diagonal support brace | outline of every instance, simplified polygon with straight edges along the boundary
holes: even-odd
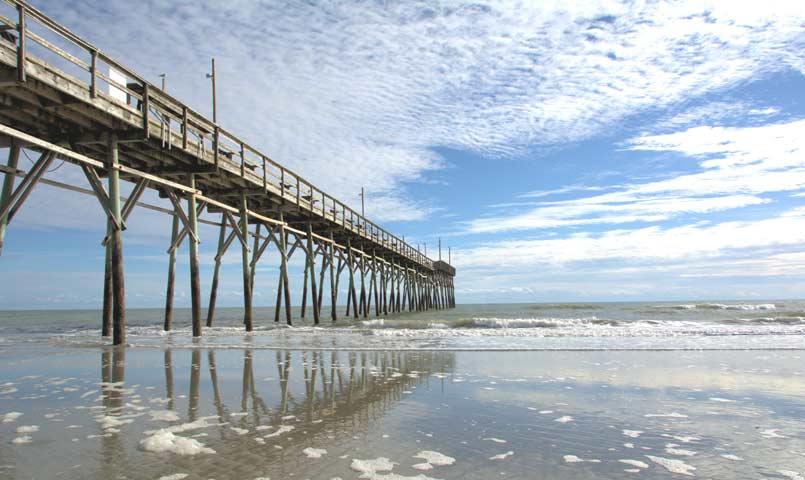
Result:
[[[43,153],[22,181],[9,197],[4,205],[0,206],[0,218],[7,218],[6,224],[11,221],[32,191],[35,186],[42,177],[50,164],[55,157],[55,153],[49,151]]]
[[[234,218],[231,212],[225,211],[223,212],[234,231],[237,237],[247,252],[252,252],[248,244],[248,239],[244,237],[237,222]]]
[[[125,225],[125,221],[126,221],[149,184],[149,179],[143,178],[138,181],[129,197],[126,201],[122,209],[122,218]],[[106,246],[109,240],[108,234],[102,241],[102,245]]]
[[[173,205],[176,213],[182,221],[184,228],[184,234],[189,234],[196,243],[200,241],[196,234],[190,227],[190,221],[181,205],[179,200],[175,192],[171,191],[166,191],[169,199]],[[181,234],[177,239],[177,243],[179,239],[184,237]],[[172,244],[171,249],[176,248]]]
[[[125,230],[125,222],[120,222],[110,209],[110,199],[98,175],[96,170],[92,167],[82,164],[81,167],[92,189],[109,219],[114,225],[116,229]]]

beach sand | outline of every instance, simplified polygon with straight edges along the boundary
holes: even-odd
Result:
[[[682,478],[686,476],[733,479],[805,477],[805,370],[801,351],[542,351],[520,352],[460,351],[351,351],[194,348],[190,346],[123,349],[46,345],[14,345],[0,351],[0,478],[257,479],[405,479],[483,479]]]

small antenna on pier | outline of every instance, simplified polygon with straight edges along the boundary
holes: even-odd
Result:
[[[441,251],[441,239],[439,236],[438,243],[438,260],[440,261],[442,260]]]

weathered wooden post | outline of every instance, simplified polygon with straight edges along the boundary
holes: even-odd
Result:
[[[219,281],[220,270],[224,249],[226,233],[226,218],[222,212],[221,221],[219,234],[219,238],[215,260],[214,270],[210,294],[209,303],[207,314],[206,326],[211,327],[213,323],[217,299],[217,293]]]
[[[310,271],[311,293],[312,307],[313,305],[314,324],[318,325],[320,321],[318,302],[318,296],[315,272],[315,253],[314,248],[312,227],[311,223],[308,223],[307,228],[307,260],[308,270]]]
[[[12,194],[16,176],[13,171],[17,169],[20,151],[21,149],[15,140],[10,147],[7,165],[9,169],[5,174],[2,190],[0,193],[0,208],[4,207],[9,200]],[[0,254],[2,254],[3,245],[8,223],[8,215],[4,215],[0,220]]]
[[[256,266],[262,253],[260,250],[260,237],[262,225],[261,223],[256,223],[253,245],[250,263],[250,282],[252,302],[253,303],[254,290],[256,271]]]
[[[175,283],[176,247],[175,244],[178,236],[179,218],[176,212],[174,211],[172,223],[171,246],[169,253],[169,260],[167,286],[164,322],[163,327],[164,331],[170,331],[172,327]]]
[[[337,299],[337,289],[338,287],[335,281],[335,268],[334,264],[335,248],[336,248],[333,234],[331,231],[330,236],[330,247],[329,254],[330,258],[329,265],[329,271],[331,294],[331,318],[332,322],[337,322],[337,311],[336,307]]]
[[[26,20],[26,6],[22,4],[17,5],[18,13],[18,23],[17,28],[18,34],[17,57],[17,81],[23,83],[27,81],[26,68],[27,31]]]
[[[280,274],[282,279],[282,284],[285,300],[286,324],[291,325],[292,323],[292,317],[290,293],[289,281],[287,265],[288,256],[287,255],[287,233],[285,229],[285,224],[282,211],[280,214],[280,240],[281,262],[281,270]]]
[[[241,242],[242,252],[243,286],[244,304],[244,323],[246,331],[250,332],[253,330],[252,311],[252,291],[250,267],[250,260],[248,242],[248,237],[249,233],[248,226],[248,210],[246,192],[242,189],[240,197],[240,226],[241,236],[245,241]]]
[[[357,299],[355,290],[354,271],[355,265],[353,252],[350,239],[348,237],[347,242],[348,259],[349,277],[349,293],[352,304],[352,309],[354,318],[358,319],[357,303]],[[347,311],[347,315],[349,315],[349,311]]]
[[[374,299],[374,304],[376,317],[380,316],[380,309],[378,289],[377,268],[377,259],[376,254],[373,248],[372,255],[372,266],[371,283],[370,288],[374,291],[373,295]]]
[[[388,315],[388,300],[389,278],[388,274],[389,270],[388,264],[384,264],[381,269],[381,273],[382,295],[382,307],[384,315]]]
[[[300,314],[300,318],[304,320],[306,316],[306,311],[308,288],[308,279],[310,267],[309,256],[310,258],[309,245],[306,245],[305,250],[305,254],[306,254],[304,271],[303,286],[302,298]]]
[[[365,255],[362,250],[362,253],[360,259],[361,285],[360,306],[362,315],[364,318],[368,318],[367,303],[367,298],[365,281],[366,273]]]
[[[321,240],[316,247],[316,251],[321,253],[322,260],[319,273],[318,290],[318,308],[320,317],[322,310],[325,279],[325,275],[327,268],[329,259],[327,243]]]
[[[119,165],[119,145],[115,134],[111,131],[108,136],[108,157],[107,161],[109,192],[109,213],[114,216],[114,223],[110,239],[112,253],[111,257],[112,269],[113,303],[113,345],[124,344],[126,335],[125,328],[126,323],[125,306],[125,296],[124,273],[122,242],[122,229],[123,223],[120,204]]]
[[[195,191],[196,187],[195,174],[190,172],[189,177],[189,186],[193,191],[189,192],[187,203],[188,207],[189,223],[188,227],[190,236],[189,241],[190,270],[191,284],[191,304],[193,337],[200,337],[202,334],[201,311],[200,274],[198,244],[198,218],[196,204],[196,195]]]

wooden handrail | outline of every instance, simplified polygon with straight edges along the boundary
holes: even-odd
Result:
[[[297,205],[328,219],[327,199],[332,200],[332,220],[338,224],[338,206],[341,211],[341,225],[358,234],[424,266],[432,268],[433,261],[412,248],[395,235],[380,227],[294,172],[286,168],[233,134],[211,121],[182,102],[115,60],[96,47],[75,34],[23,0],[2,0],[20,11],[23,19],[27,18],[35,21],[47,29],[84,50],[91,57],[89,63],[63,50],[26,27],[24,31],[27,38],[91,74],[89,89],[93,95],[97,94],[97,77],[139,101],[143,117],[143,127],[147,136],[150,123],[149,118],[150,111],[155,111],[163,118],[174,118],[181,123],[183,149],[188,150],[188,135],[194,132],[199,138],[199,149],[204,150],[204,139],[212,134],[214,164],[219,166],[221,152],[235,154],[239,151],[241,175],[245,177],[254,169],[262,167],[262,187],[268,191],[268,175],[277,176],[267,172],[268,166],[279,170],[279,190],[282,198],[287,198],[285,191],[288,184],[296,187],[295,200]],[[98,70],[97,65],[99,60],[132,80],[142,88],[142,93],[132,89],[129,85],[120,85]],[[306,185],[310,199],[304,205],[300,185]],[[260,164],[247,160],[246,152],[251,152],[261,159]],[[240,148],[231,151],[224,146],[222,140]],[[12,20],[2,18],[1,22],[14,27]],[[321,209],[314,207],[317,200],[322,202]],[[346,214],[349,210],[349,221]]]

